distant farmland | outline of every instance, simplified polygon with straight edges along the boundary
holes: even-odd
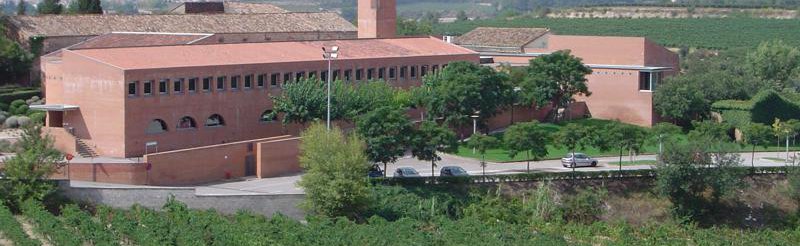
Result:
[[[478,26],[501,27],[547,27],[557,34],[574,35],[645,36],[663,45],[671,47],[690,46],[688,47],[723,49],[742,47],[754,47],[763,41],[777,39],[781,39],[792,45],[800,46],[800,20],[794,19],[787,20],[748,18],[708,18],[686,19],[579,19],[547,18],[520,18],[512,20],[483,20],[438,24],[433,27],[436,34],[459,35],[469,31]]]

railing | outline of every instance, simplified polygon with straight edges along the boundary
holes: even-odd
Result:
[[[455,177],[426,177],[404,178],[376,178],[371,180],[373,184],[394,185],[414,185],[447,184],[470,184],[493,183],[526,182],[534,182],[564,180],[605,180],[622,179],[645,178],[654,178],[656,175],[656,171],[651,169],[641,169],[637,170],[620,170],[599,171],[577,172],[545,172],[495,175],[482,175]],[[735,167],[751,175],[760,175],[783,174],[790,170],[797,170],[794,172],[800,172],[800,167],[796,166],[783,166],[779,167]]]

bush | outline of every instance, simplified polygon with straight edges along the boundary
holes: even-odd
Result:
[[[25,105],[21,105],[15,108],[12,108],[10,112],[13,115],[27,115],[27,114],[29,111],[29,107],[26,103]]]
[[[17,100],[22,100],[22,102],[25,102],[25,100],[31,98],[31,97],[41,95],[41,93],[38,89],[35,89],[31,90],[23,90],[0,94],[0,102],[5,103],[10,103]]]
[[[30,126],[32,122],[30,118],[26,116],[20,116],[17,118],[17,122],[20,128],[21,127],[25,127]]]
[[[563,206],[563,215],[565,220],[586,223],[591,223],[599,220],[604,212],[605,205],[603,201],[608,197],[608,191],[602,188],[598,188],[590,187],[590,188],[579,190],[578,193],[572,196],[568,196],[564,199]]]
[[[18,117],[16,116],[11,116],[4,120],[3,126],[6,128],[16,128],[19,126],[18,121]]]
[[[81,240],[68,230],[64,226],[58,218],[45,210],[41,203],[33,200],[28,200],[22,204],[22,211],[25,216],[33,221],[35,225],[34,230],[41,235],[46,235],[50,242],[54,243],[56,245],[77,246],[82,245]]]
[[[33,124],[39,124],[43,125],[45,123],[46,113],[44,112],[34,112],[29,114],[30,120],[31,120]]]
[[[7,114],[3,114],[7,112],[1,111],[0,112],[0,124],[3,124],[8,117]]]
[[[0,232],[7,238],[19,246],[37,246],[42,244],[39,241],[29,238],[27,234],[23,231],[22,227],[18,221],[14,217],[10,210],[6,207],[0,201]]]

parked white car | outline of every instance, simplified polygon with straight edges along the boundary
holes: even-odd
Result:
[[[578,167],[594,167],[598,165],[598,160],[590,157],[583,153],[575,153],[573,157],[573,153],[568,153],[565,157],[561,159],[562,165],[567,168]]]

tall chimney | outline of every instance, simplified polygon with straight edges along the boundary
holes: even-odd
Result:
[[[396,9],[396,0],[358,0],[358,11],[357,15],[358,21],[358,38],[393,38],[396,34],[396,20],[397,16]]]

